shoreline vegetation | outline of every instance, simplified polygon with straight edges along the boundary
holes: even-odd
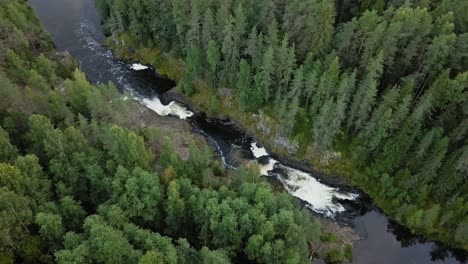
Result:
[[[313,149],[297,151],[295,147],[293,151],[285,145],[298,145],[284,137],[282,144],[274,144],[271,139],[276,137],[275,130],[279,123],[265,112],[255,114],[240,110],[238,102],[233,93],[234,91],[228,88],[220,89],[213,89],[207,80],[199,79],[194,80],[193,84],[196,92],[189,96],[183,93],[180,84],[186,65],[183,60],[179,59],[168,53],[163,53],[157,48],[148,48],[141,45],[128,33],[120,33],[116,36],[108,37],[104,44],[114,53],[116,57],[126,61],[137,61],[143,64],[152,66],[157,74],[175,81],[178,85],[161,96],[161,100],[166,101],[174,100],[187,105],[195,111],[220,119],[229,119],[250,135],[254,136],[259,142],[273,153],[283,156],[292,156],[294,160],[304,162],[311,167],[327,174],[332,175],[340,175],[341,181],[345,180],[345,182],[339,182],[341,185],[350,184],[351,173],[358,171],[353,165],[351,161],[340,157],[334,157],[333,153],[330,153],[329,158],[325,160],[319,155],[313,154]],[[341,176],[345,176],[344,180]]]
[[[271,132],[278,124],[272,117],[262,111],[258,115],[242,111],[236,98],[232,95],[233,91],[227,88],[221,89],[213,89],[207,80],[200,79],[193,80],[194,93],[190,95],[184,94],[180,84],[186,70],[186,63],[172,54],[161,52],[157,47],[149,48],[144,46],[128,32],[114,34],[106,39],[104,44],[120,59],[152,66],[157,74],[175,81],[178,85],[164,94],[162,100],[169,101],[174,100],[187,105],[195,111],[205,113],[209,116],[220,119],[228,119],[232,121],[243,130],[252,135],[265,147],[278,155],[288,157],[289,162],[299,163],[325,174],[324,178],[331,177],[326,180],[342,186],[354,186],[359,188],[369,195],[380,208],[395,221],[405,226],[403,222],[392,215],[392,208],[387,207],[385,201],[374,195],[378,190],[366,184],[365,180],[361,175],[366,173],[355,167],[351,157],[342,156],[341,152],[329,153],[325,160],[318,154],[313,154],[313,149],[292,152],[285,147],[271,143],[271,138],[275,136],[264,132]],[[444,240],[439,237],[409,228],[416,234],[425,236],[429,239],[443,242],[453,247],[468,250],[468,245],[461,246],[451,241]],[[260,121],[264,122],[261,126],[257,125]],[[285,146],[289,142],[286,138]],[[345,148],[340,150],[347,151]]]
[[[5,0],[0,5],[0,44],[0,170],[0,215],[1,231],[0,263],[179,263],[222,264],[237,260],[247,260],[260,263],[309,263],[311,255],[333,262],[352,259],[351,242],[343,245],[339,236],[323,232],[319,221],[286,192],[274,192],[255,169],[243,169],[230,173],[215,159],[203,139],[189,131],[187,122],[160,117],[123,95],[111,84],[92,85],[70,57],[56,52],[50,39],[26,1]],[[174,130],[185,134],[185,140],[167,138],[165,134]],[[311,253],[311,242],[315,245]]]
[[[368,193],[386,214],[415,233],[468,251],[468,150],[468,36],[467,1],[451,0],[423,1],[416,0],[342,1],[325,0],[257,1],[231,0],[210,1],[198,0],[170,0],[154,3],[146,0],[126,1],[95,0],[105,33],[113,38],[109,42],[117,53],[121,45],[121,55],[154,65],[158,72],[178,81],[178,92],[190,97],[190,101],[201,110],[237,121],[273,151],[281,155],[292,155],[309,162],[318,170],[342,175]]]
[[[178,83],[184,70],[184,62],[173,57],[168,54],[161,55],[158,49],[154,48],[150,49],[142,47],[137,49],[138,44],[122,34],[117,41],[111,38],[107,38],[104,43],[114,54],[118,58],[129,63],[139,62],[144,65],[151,65],[155,71],[156,74],[164,78],[168,78]],[[323,234],[319,241],[311,242],[311,257],[325,260],[329,263],[335,263],[348,262],[352,261],[352,247],[355,241],[360,239],[354,230],[346,226],[342,226],[328,219],[320,219]],[[247,114],[237,110],[237,112],[232,112],[233,108],[225,108],[219,115],[218,108],[214,111],[210,106],[210,100],[204,100],[203,94],[194,94],[195,100],[191,97],[184,95],[178,85],[166,92],[160,100],[166,103],[170,101],[176,101],[186,106],[193,112],[206,114],[210,117],[221,119],[231,119],[239,129],[248,133],[257,139],[255,127],[245,127],[243,123],[236,120],[231,114],[235,113],[239,114],[237,118],[247,118]],[[292,165],[302,166],[305,171],[313,170],[322,174],[325,172],[316,170],[308,162],[302,161],[298,161],[293,158],[279,158],[283,163]],[[346,182],[339,176],[333,176],[333,181],[327,173],[320,177],[335,185],[343,187],[350,186],[350,183]],[[195,87],[202,89],[210,89],[208,85],[201,80],[195,82]],[[257,140],[260,142],[267,140],[268,136]],[[270,150],[270,145],[261,143]],[[284,155],[288,155],[286,150],[283,151]],[[285,191],[281,187],[281,193]],[[118,42],[122,44],[115,44]]]

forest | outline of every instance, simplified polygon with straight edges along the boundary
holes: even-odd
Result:
[[[287,192],[274,192],[268,183],[263,180],[255,168],[225,171],[207,146],[194,143],[189,146],[189,158],[183,161],[172,149],[169,138],[158,132],[157,126],[140,127],[125,117],[128,112],[138,112],[137,103],[127,99],[111,84],[92,85],[71,58],[54,50],[54,46],[27,2],[9,0],[0,2],[0,259],[0,263],[192,263],[220,264],[246,260],[256,263],[308,263],[310,254],[308,242],[319,240],[321,224]]]
[[[183,93],[190,96],[201,92],[196,84],[202,80],[211,87],[211,100],[217,101],[217,90],[228,89],[235,95],[234,100],[241,111],[248,113],[264,112],[277,123],[276,134],[298,141],[300,146],[311,146],[317,154],[338,150],[354,164],[352,175],[353,182],[367,192],[386,213],[415,232],[460,248],[468,249],[468,88],[468,1],[460,0],[380,0],[376,1],[320,0],[260,0],[256,1],[238,0],[97,0],[96,4],[103,19],[103,25],[108,35],[117,42],[119,34],[128,34],[144,48],[153,48],[183,61],[185,65],[178,84]]]

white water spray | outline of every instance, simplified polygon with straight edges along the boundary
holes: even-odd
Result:
[[[169,115],[178,117],[180,119],[184,120],[188,118],[193,116],[193,112],[190,111],[185,108],[174,101],[171,102],[167,105],[163,105],[158,97],[154,97],[153,99],[144,98],[140,99],[135,99],[137,100],[148,108],[152,110],[161,116],[169,116]]]
[[[133,64],[132,64],[130,68],[136,71],[144,70],[150,68],[147,66],[143,65],[139,63],[135,63]]]
[[[255,158],[259,158],[263,156],[269,156],[265,148],[261,147],[258,146],[258,143],[255,142],[251,144],[251,148],[250,148]]]
[[[285,174],[276,173],[276,174],[286,190],[296,197],[307,203],[307,207],[316,212],[332,218],[338,213],[345,211],[345,208],[338,202],[335,200],[354,200],[359,196],[356,194],[343,192],[336,188],[331,187],[321,183],[310,174],[284,165],[280,163],[276,160],[269,157],[269,162],[266,164],[260,164],[260,173],[265,176],[270,176],[272,170],[276,167],[283,170]],[[256,159],[262,157],[269,156],[265,148],[257,146],[259,144],[255,142],[251,144],[251,150]]]

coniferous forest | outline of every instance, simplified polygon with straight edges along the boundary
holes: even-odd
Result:
[[[462,0],[165,0],[92,0],[96,4],[107,39],[106,44],[117,56],[154,64],[155,70],[177,81],[176,93],[213,116],[230,112],[247,131],[253,123],[269,128],[268,136],[294,146],[287,150],[287,155],[330,173],[361,189],[391,218],[416,234],[468,251],[468,1]],[[316,257],[331,263],[353,260],[352,247],[329,223],[334,221],[313,214],[288,192],[278,190],[260,175],[258,163],[246,162],[237,169],[227,169],[203,136],[196,134],[181,120],[156,115],[113,84],[91,83],[69,53],[57,51],[27,0],[0,0],[0,263],[198,263],[203,264],[242,263],[309,263]],[[314,163],[315,157],[340,156],[326,165]],[[261,118],[262,122],[252,122],[252,117]]]
[[[235,0],[212,1],[208,0],[97,0],[97,6],[103,19],[103,26],[115,44],[123,34],[141,44],[141,48],[150,48],[183,60],[184,68],[177,86],[189,97],[201,92],[198,83],[202,80],[211,87],[211,100],[216,100],[217,89],[228,89],[235,94],[234,100],[242,112],[251,113],[263,112],[276,121],[278,134],[298,142],[300,146],[312,146],[317,154],[340,150],[354,165],[350,172],[355,183],[369,193],[386,213],[415,232],[468,250],[468,88],[468,1],[460,0],[380,0],[376,1],[318,0],[259,0],[255,1]]]
[[[184,160],[173,150],[170,138],[164,137],[155,125],[142,127],[126,117],[131,113],[140,113],[137,103],[123,98],[121,93],[111,84],[97,86],[90,84],[71,58],[55,51],[52,43],[32,10],[25,1],[13,1],[0,2],[0,259],[1,263],[229,263],[234,260],[248,260],[258,263],[307,263],[309,256],[309,242],[318,240],[320,233],[320,224],[287,193],[273,192],[269,184],[263,181],[256,170],[225,171],[206,146],[195,142],[188,147],[189,156]]]

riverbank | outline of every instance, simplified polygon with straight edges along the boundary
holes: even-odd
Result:
[[[339,152],[331,152],[320,155],[311,145],[304,149],[298,142],[279,135],[278,130],[278,122],[268,113],[268,109],[260,110],[258,114],[245,112],[240,109],[233,90],[225,88],[218,88],[213,96],[213,90],[205,81],[198,79],[194,81],[195,93],[189,97],[183,94],[180,87],[176,86],[161,96],[161,101],[166,104],[172,100],[184,104],[190,111],[206,113],[210,117],[232,121],[234,125],[248,134],[268,150],[277,159],[286,164],[314,174],[319,178],[334,186],[353,186],[352,175],[357,172],[351,161]],[[151,65],[157,70],[157,74],[174,80],[178,83],[182,77],[185,66],[184,62],[169,54],[160,52],[157,48],[144,48],[127,34],[123,33],[107,39],[105,44],[114,52],[117,57],[127,61],[137,61],[146,65]]]
[[[346,146],[341,146],[342,152],[331,152],[319,154],[310,144],[300,144],[296,141],[278,135],[277,122],[272,116],[269,109],[263,109],[257,114],[247,113],[240,110],[233,90],[222,88],[218,88],[215,93],[205,81],[199,79],[194,81],[196,92],[191,97],[186,97],[177,86],[162,97],[166,102],[174,100],[182,103],[197,112],[204,112],[214,117],[222,119],[229,119],[241,129],[251,135],[283,163],[311,172],[318,178],[336,186],[346,186],[350,188],[357,186],[370,195],[378,206],[388,215],[398,222],[408,226],[411,215],[396,217],[396,207],[393,202],[382,198],[379,194],[378,182],[368,179],[365,173],[359,172],[347,155]],[[181,78],[185,67],[184,62],[169,54],[162,53],[156,48],[149,48],[143,47],[126,34],[120,34],[107,40],[107,44],[119,58],[131,61],[136,61],[154,66],[160,75],[164,75],[178,82]],[[413,233],[422,234],[430,239],[442,241],[451,246],[468,249],[468,245],[460,245],[455,243],[444,231],[436,226],[429,233],[417,227],[409,226]]]
[[[352,261],[352,249],[354,242],[361,239],[352,228],[327,219],[321,218],[322,228],[322,232],[321,241],[310,243],[311,257],[325,259],[335,263],[338,261]],[[254,130],[249,126],[244,126],[225,110],[217,114],[210,110],[203,102],[200,98],[200,95],[196,95],[195,99],[184,96],[177,87],[176,87],[161,95],[160,100],[165,104],[173,101],[177,101],[183,105],[189,110],[196,113],[207,113],[211,117],[223,120],[231,120],[231,124],[241,131],[245,132],[257,141],[262,142],[256,135]],[[119,48],[128,45],[124,43],[130,43],[123,40],[119,45],[110,43],[108,39],[107,46],[112,48],[116,56],[124,60],[133,62],[137,61],[147,65],[151,65],[158,70],[157,74],[173,79],[177,81],[178,76],[172,71],[166,71],[160,72],[158,67],[160,66],[165,69],[169,69],[162,66],[165,60],[143,60],[128,56],[131,53],[124,52]],[[282,155],[273,155],[273,157],[285,164],[314,174],[317,178],[322,179],[331,185],[343,187],[351,185],[345,183],[340,178],[336,177],[334,181],[326,177],[325,173],[321,172],[315,170],[304,162],[300,162]],[[143,58],[143,54],[150,54],[160,56],[167,56],[158,53],[156,49],[149,50],[143,49],[139,51],[135,48],[132,53],[139,53],[138,57]],[[177,61],[171,58],[171,62],[166,61],[169,64],[175,65]],[[270,149],[268,145],[264,144],[266,148]],[[197,85],[202,85],[200,81]],[[183,66],[174,66],[178,68]]]

